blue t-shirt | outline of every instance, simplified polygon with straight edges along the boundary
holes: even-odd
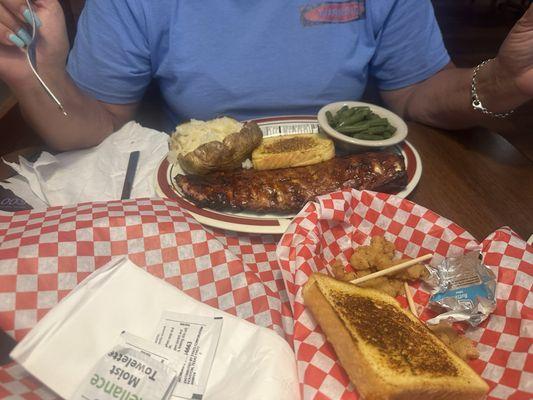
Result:
[[[222,114],[242,119],[274,115],[313,114],[327,102],[360,99],[370,75],[374,77],[380,90],[398,89],[426,79],[444,67],[449,61],[430,0],[353,0],[334,2],[313,0],[88,0],[79,21],[78,32],[68,63],[68,71],[79,87],[97,99],[108,103],[123,104],[139,101],[151,80],[156,81],[167,104],[173,124],[192,118],[209,119]]]

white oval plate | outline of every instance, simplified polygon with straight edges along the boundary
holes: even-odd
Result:
[[[246,233],[273,234],[283,234],[293,218],[298,213],[290,214],[282,214],[224,211],[219,211],[198,207],[184,197],[175,183],[174,178],[177,174],[184,173],[179,166],[171,165],[165,158],[161,162],[157,171],[155,187],[159,196],[173,199],[184,208],[200,223],[212,227]],[[264,137],[293,134],[318,133],[318,124],[316,116],[279,116],[255,120],[263,132]],[[403,156],[405,160],[408,178],[408,184],[403,190],[395,194],[401,197],[406,197],[412,192],[421,178],[422,168],[420,157],[415,148],[406,141],[395,147]]]

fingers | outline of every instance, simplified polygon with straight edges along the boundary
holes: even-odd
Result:
[[[16,46],[21,48],[27,46],[31,43],[32,39],[30,32],[32,32],[32,18],[31,13],[25,1],[26,0],[0,0],[0,43],[10,46]],[[40,22],[36,17],[35,21],[36,27],[40,26]]]
[[[32,13],[29,9],[27,0],[0,0],[0,4],[14,16],[18,20],[23,24],[27,24],[30,28],[33,22]],[[39,18],[35,12],[35,4],[32,8],[34,12],[33,14],[35,17],[35,24],[38,29],[42,24]]]
[[[21,22],[15,18],[13,14],[8,11],[1,3],[0,6],[0,42],[6,45],[16,46],[23,47],[28,44],[26,42],[28,39],[29,34],[23,27]],[[18,37],[17,33],[22,34]],[[29,37],[30,42],[32,37]]]
[[[518,22],[517,25],[522,25],[525,29],[529,30],[533,29],[533,3],[531,3],[528,7],[528,8]]]
[[[27,8],[27,4],[25,0],[0,0],[0,3],[3,7],[3,11],[7,10],[13,16],[20,21],[21,24],[28,23],[25,19],[24,16],[25,9]]]

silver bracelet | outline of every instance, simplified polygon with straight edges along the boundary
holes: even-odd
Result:
[[[477,93],[477,82],[476,78],[478,73],[481,69],[483,67],[490,62],[495,59],[489,59],[484,61],[475,67],[473,73],[471,87],[472,107],[473,105],[474,110],[482,112],[484,114],[497,118],[505,118],[511,115],[515,110],[511,110],[507,112],[501,113],[497,113],[490,111],[485,107],[483,105]]]

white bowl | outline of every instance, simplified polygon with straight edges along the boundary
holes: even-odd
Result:
[[[317,118],[320,129],[330,137],[335,143],[340,148],[351,151],[357,150],[359,151],[386,147],[395,145],[405,140],[408,132],[407,126],[403,119],[394,113],[382,107],[370,103],[351,101],[342,101],[340,102],[330,103],[319,110]],[[329,111],[334,115],[343,106],[353,107],[368,106],[371,111],[384,118],[388,119],[389,123],[397,129],[393,136],[387,139],[381,140],[364,140],[351,137],[337,131],[329,125],[325,112]]]

